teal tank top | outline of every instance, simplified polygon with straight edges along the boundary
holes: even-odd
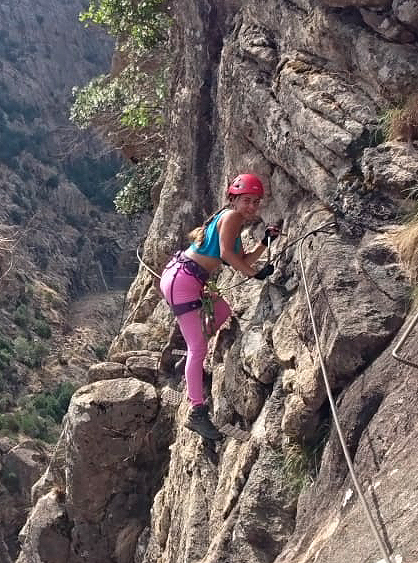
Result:
[[[190,247],[195,253],[220,258],[220,251],[219,234],[217,228],[217,224],[222,215],[229,210],[225,209],[216,215],[206,228],[205,231],[205,237],[203,242],[199,247],[193,242]],[[242,244],[240,235],[235,240],[234,251],[237,255],[240,252]]]

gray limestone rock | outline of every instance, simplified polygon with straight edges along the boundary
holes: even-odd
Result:
[[[361,167],[365,183],[368,189],[377,190],[381,192],[390,191],[395,198],[404,199],[405,190],[410,190],[414,192],[418,189],[418,164],[415,151],[409,147],[404,143],[384,143],[375,148],[365,149],[361,163]]]
[[[89,383],[101,380],[114,379],[119,378],[124,376],[125,372],[125,368],[122,364],[114,362],[100,362],[102,363],[95,364],[90,367],[88,371],[88,379]]]
[[[366,6],[381,9],[389,8],[391,4],[391,0],[321,0],[321,4],[334,7],[352,7],[350,6],[361,7]]]
[[[361,8],[360,11],[364,21],[373,29],[380,34],[386,39],[399,43],[412,43],[416,41],[416,35],[410,31],[403,25],[391,14],[379,14],[371,10],[365,8]]]
[[[60,494],[55,491],[52,491],[39,499],[34,510],[33,510],[19,536],[19,539],[22,545],[22,549],[16,563],[60,563],[72,561],[70,554],[71,530],[71,525],[68,519]]]
[[[399,21],[406,25],[411,27],[418,32],[418,2],[415,0],[394,0],[392,7],[394,14]]]
[[[48,461],[48,450],[32,440],[27,440],[11,448],[2,458],[3,471],[9,473],[13,473],[16,477],[21,494],[24,495],[26,501],[30,501],[30,493],[32,486],[39,478],[41,474],[46,468]]]
[[[306,271],[321,345],[332,388],[341,388],[366,366],[371,359],[380,353],[403,322],[407,295],[406,282],[393,253],[384,237],[368,234],[356,250],[334,236],[318,235],[305,249]],[[282,426],[286,434],[299,436],[314,431],[314,419],[326,396],[304,293],[299,292],[287,310],[275,326],[273,333],[274,348],[279,359],[286,367],[291,363],[294,369],[294,381],[288,386],[292,392],[286,403]]]
[[[128,374],[137,378],[143,381],[146,381],[150,383],[155,383],[156,377],[159,361],[159,357],[154,357],[150,354],[149,356],[135,357],[128,358],[126,362],[126,369]]]

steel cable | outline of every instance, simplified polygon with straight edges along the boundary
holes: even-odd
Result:
[[[379,547],[385,563],[391,563],[390,556],[378,530],[354,470],[349,451],[342,432],[338,417],[336,408],[328,378],[327,372],[321,350],[319,340],[317,329],[314,317],[310,293],[307,282],[303,258],[303,245],[306,239],[314,233],[308,233],[301,240],[299,246],[299,255],[302,277],[310,315],[321,367],[332,414],[335,424],[340,442],[344,453],[351,477],[360,499],[368,521]]]

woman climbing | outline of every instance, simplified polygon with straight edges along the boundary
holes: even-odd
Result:
[[[164,296],[177,318],[180,329],[187,345],[187,355],[185,369],[188,396],[191,404],[191,408],[185,426],[206,438],[217,440],[223,437],[208,417],[208,407],[204,404],[203,387],[203,365],[208,347],[207,337],[203,330],[200,309],[202,305],[201,297],[202,289],[211,275],[223,262],[247,276],[262,280],[273,273],[273,266],[268,264],[258,272],[251,266],[262,254],[270,240],[277,238],[279,231],[274,226],[266,229],[265,236],[252,252],[244,253],[240,234],[244,225],[254,219],[264,192],[263,184],[258,177],[252,174],[241,174],[232,182],[227,191],[229,203],[210,217],[202,226],[197,228],[188,235],[193,242],[184,252],[178,252],[167,265],[162,275],[160,287]],[[219,296],[213,299],[213,321],[211,325],[211,335],[215,333],[231,314],[230,306]]]

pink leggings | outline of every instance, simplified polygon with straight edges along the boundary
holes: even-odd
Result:
[[[203,333],[201,324],[200,309],[182,314],[176,318],[187,346],[187,356],[185,368],[185,375],[189,400],[193,406],[200,405],[204,403],[203,388],[203,364],[208,348],[207,338]],[[184,271],[181,264],[170,262],[162,275],[160,285],[163,295],[169,304],[177,304],[189,302],[199,299],[202,285],[195,277]],[[214,331],[216,332],[231,314],[230,306],[222,299],[218,298],[214,303]]]

